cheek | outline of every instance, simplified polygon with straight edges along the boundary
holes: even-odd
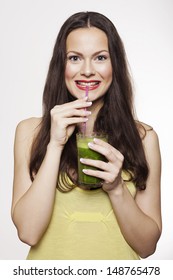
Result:
[[[100,72],[101,76],[106,80],[112,80],[112,68],[113,67],[109,66],[106,65],[102,67],[99,72]]]
[[[71,72],[70,67],[66,66],[65,73],[65,79],[67,79],[68,80],[71,76]]]
[[[76,70],[74,66],[72,65],[68,65],[67,63],[65,71],[65,83],[67,88],[69,92],[73,95],[73,80],[76,74]]]
[[[75,65],[71,65],[67,63],[65,71],[65,79],[68,79],[66,80],[73,78],[77,72],[78,70],[76,66]]]

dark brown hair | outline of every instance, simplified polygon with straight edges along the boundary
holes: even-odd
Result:
[[[108,40],[108,44],[111,60],[113,72],[113,79],[111,85],[106,94],[104,100],[104,105],[100,110],[95,122],[94,131],[103,131],[109,135],[109,143],[121,152],[124,157],[123,169],[128,171],[131,176],[131,180],[135,183],[137,188],[141,189],[145,189],[148,175],[148,169],[141,138],[139,134],[139,129],[137,123],[134,119],[133,108],[133,96],[131,83],[126,60],[126,55],[122,41],[113,23],[106,17],[100,13],[92,12],[80,12],[73,15],[66,20],[59,32],[54,48],[45,85],[43,96],[43,116],[39,131],[32,145],[30,163],[30,175],[32,180],[34,180],[34,176],[37,172],[44,158],[50,138],[50,111],[55,105],[70,102],[73,98],[68,91],[65,82],[66,50],[66,40],[69,33],[74,30],[79,28],[96,27],[100,29],[106,33]],[[63,184],[59,183],[57,187],[62,191],[69,191],[71,187],[66,179],[65,173],[76,184],[69,171],[72,170],[77,170],[77,154],[75,141],[76,129],[66,144],[63,151],[61,159],[59,172],[62,176]]]

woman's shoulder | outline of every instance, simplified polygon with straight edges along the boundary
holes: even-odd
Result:
[[[42,118],[40,117],[41,118],[37,117],[30,117],[32,118],[25,119],[21,121],[17,124],[17,129],[23,130],[25,129],[29,130],[27,129],[31,130],[35,129],[41,124]]]
[[[139,133],[142,140],[147,136],[149,132],[153,132],[154,131],[153,127],[148,124],[145,123],[140,121],[136,121],[136,125]]]
[[[25,119],[19,122],[16,128],[16,137],[20,139],[21,140],[27,140],[28,138],[33,139],[33,138],[38,131],[40,127],[42,119],[41,117],[33,117],[31,118]]]
[[[137,127],[143,143],[144,147],[147,149],[147,147],[151,147],[150,148],[154,146],[159,144],[159,141],[157,133],[153,127],[145,123],[137,121]]]
[[[148,124],[145,123],[140,121],[136,121],[136,125],[138,130],[140,134],[141,135],[146,134],[147,131],[152,131],[153,129],[153,127]]]

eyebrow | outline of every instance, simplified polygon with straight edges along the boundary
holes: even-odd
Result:
[[[99,51],[94,53],[93,56],[98,55],[100,53],[105,52],[109,53],[109,51],[107,50],[101,50]],[[73,50],[69,51],[66,53],[68,55],[70,53],[74,53],[78,55],[83,55],[83,54],[77,51],[71,51]]]

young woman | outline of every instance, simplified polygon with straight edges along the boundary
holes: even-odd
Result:
[[[159,145],[157,134],[151,127],[136,120],[133,111],[132,89],[128,72],[123,44],[112,22],[104,16],[95,12],[81,12],[73,15],[63,24],[56,41],[48,73],[43,96],[43,103],[44,109],[42,118],[30,118],[19,123],[16,130],[15,145],[14,185],[12,207],[12,218],[21,240],[31,246],[27,259],[134,259],[145,258],[154,253],[161,233],[160,187],[161,163]],[[88,159],[80,159],[84,164],[98,168],[96,170],[88,169],[82,170],[85,174],[97,177],[104,180],[101,188],[97,189],[84,188],[78,184],[77,167],[76,133],[80,130],[82,123],[86,123],[86,132],[105,132],[108,136],[108,143],[97,139],[89,144],[89,148],[100,153],[106,157],[106,162]],[[84,96],[87,86],[89,91],[88,99]]]

